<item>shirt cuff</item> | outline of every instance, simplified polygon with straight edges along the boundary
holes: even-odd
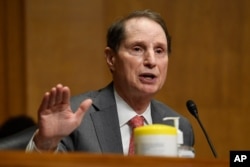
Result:
[[[30,140],[27,146],[26,145],[26,150],[24,151],[29,152],[36,152],[41,153],[44,151],[39,150],[36,145],[34,141],[34,138],[37,133],[38,133],[39,129],[37,129]],[[58,146],[54,152],[55,153],[57,153],[59,151],[59,147]]]

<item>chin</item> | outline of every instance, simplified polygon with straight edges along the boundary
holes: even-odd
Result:
[[[150,93],[155,92],[156,92],[160,89],[159,86],[153,85],[143,85],[142,89],[146,92],[152,92]]]
[[[142,90],[143,94],[147,96],[153,96],[160,90],[158,89],[147,89],[145,90],[146,89]]]

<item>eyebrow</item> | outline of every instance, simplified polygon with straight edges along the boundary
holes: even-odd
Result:
[[[131,45],[141,45],[147,43],[142,40],[137,40],[135,41],[130,42]],[[163,47],[167,47],[167,43],[161,42],[156,42],[155,45],[158,45]]]

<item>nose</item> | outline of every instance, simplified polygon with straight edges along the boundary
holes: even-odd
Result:
[[[154,51],[147,51],[146,53],[145,51],[144,60],[144,65],[149,68],[154,68],[156,65],[156,59]]]

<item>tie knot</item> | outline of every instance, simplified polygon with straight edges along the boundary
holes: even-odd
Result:
[[[137,127],[145,125],[144,124],[144,118],[145,117],[141,116],[136,115],[136,116],[132,118],[129,122],[129,127],[130,125],[132,129],[136,128]]]

